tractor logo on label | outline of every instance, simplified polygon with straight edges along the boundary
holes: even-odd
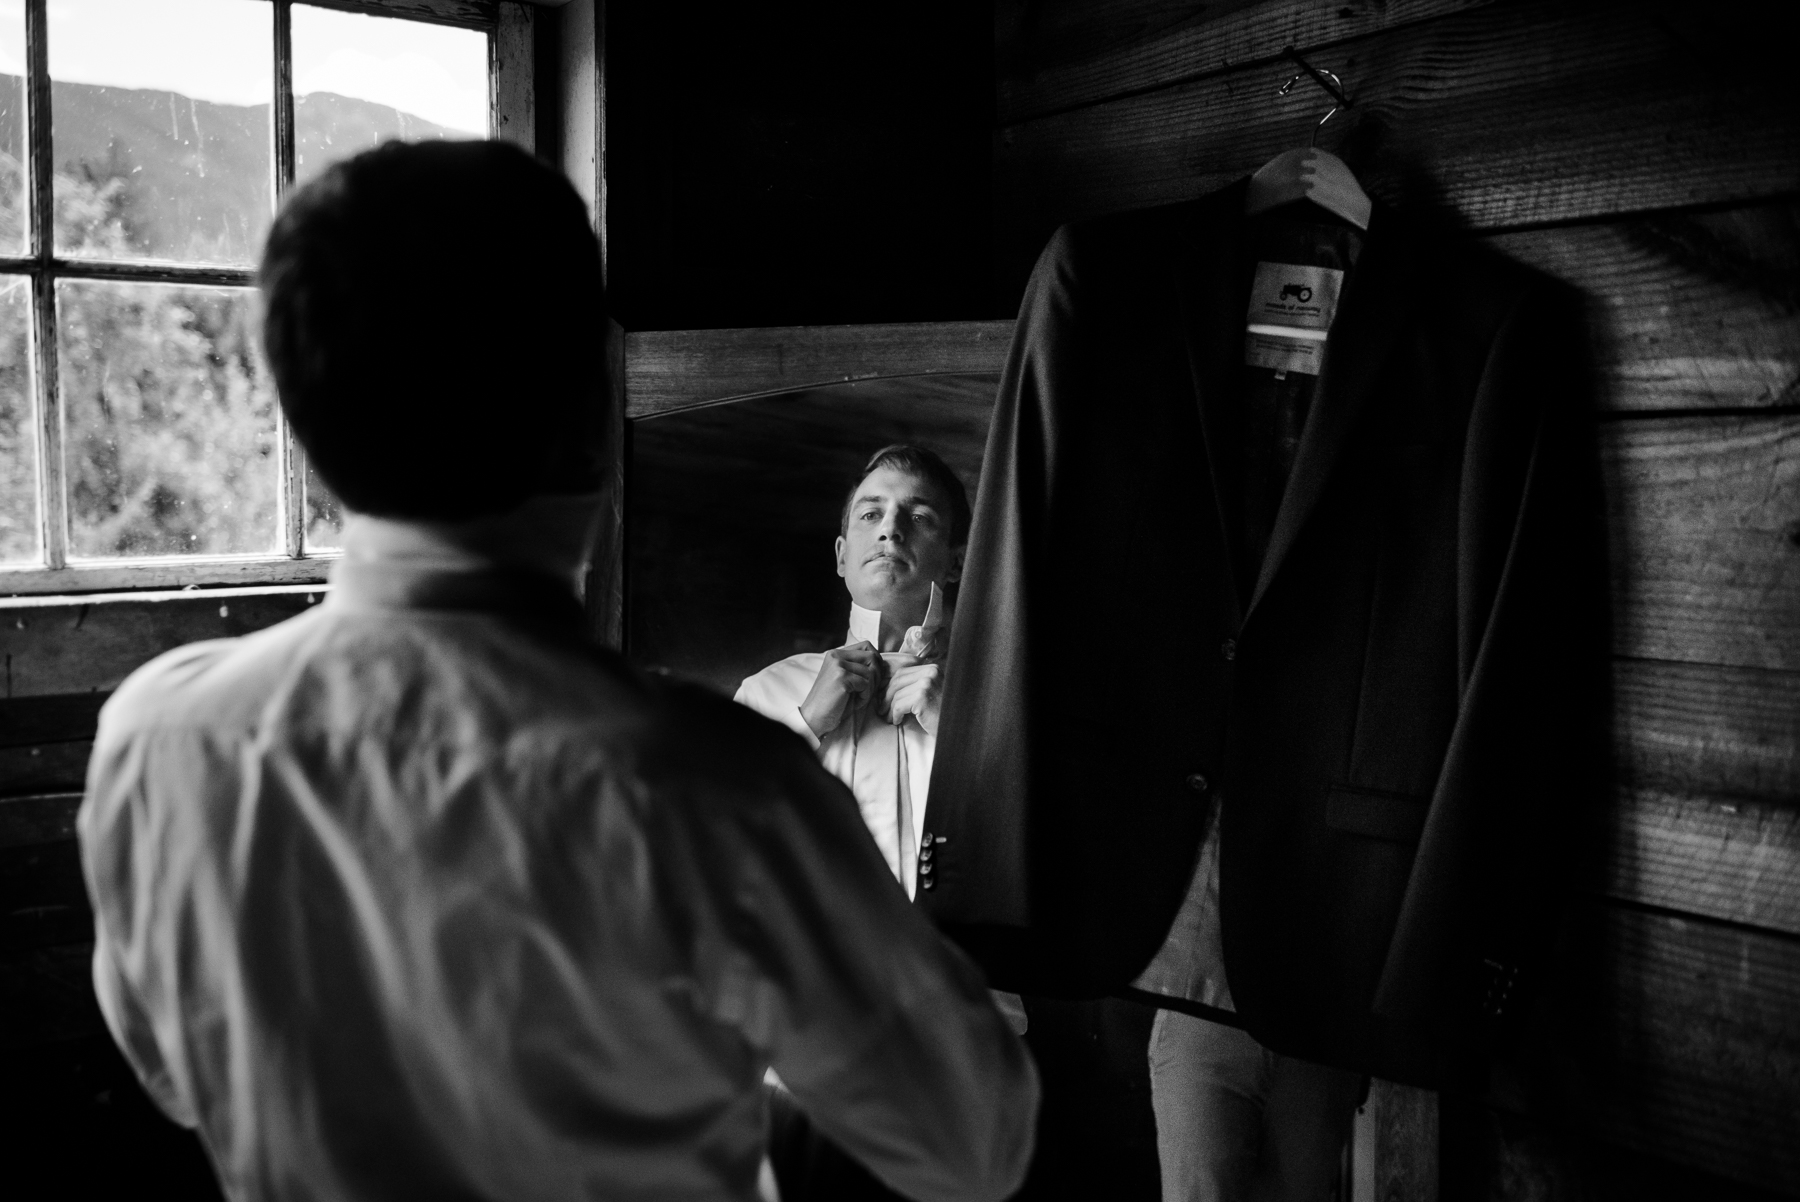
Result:
[[[1309,302],[1313,294],[1313,290],[1309,287],[1301,284],[1293,283],[1284,285],[1281,289],[1278,300],[1284,301],[1291,296],[1302,304]]]

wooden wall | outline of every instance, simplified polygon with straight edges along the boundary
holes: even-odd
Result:
[[[246,589],[73,599],[0,599],[0,1082],[0,1123],[14,1188],[36,1175],[54,1175],[60,1197],[112,1196],[144,1191],[197,1200],[219,1195],[197,1139],[157,1113],[107,1034],[91,988],[92,924],[73,827],[100,706],[125,676],[157,654],[192,641],[245,634],[298,614],[324,594],[289,588],[274,591]]]
[[[1356,103],[1321,134],[1379,198],[1571,283],[1587,298],[1598,386],[1594,436],[1604,472],[1613,604],[1615,787],[1589,801],[1577,880],[1530,1030],[1499,1073],[1492,1098],[1417,1100],[1381,1088],[1367,1144],[1386,1159],[1375,1192],[1393,1198],[1585,1199],[1800,1196],[1800,409],[1800,115],[1767,6],[1755,4],[1485,2],[1481,0],[998,0],[992,222],[994,319],[1009,318],[1036,253],[1061,221],[1188,198],[1228,183],[1305,138],[1327,106],[1309,84],[1277,100],[1288,44],[1343,76]],[[998,370],[999,321],[912,327],[634,332],[625,339],[640,549],[663,539],[670,481],[751,480],[762,462],[789,506],[819,504],[820,488],[779,483],[812,450],[842,458],[861,415],[830,380]],[[1134,1054],[1135,1016],[1093,1009],[1056,1017],[1072,1046],[1112,1050],[1083,1069],[1090,1084]],[[633,604],[667,606],[677,572],[641,566]],[[805,388],[811,434],[783,416],[777,393]],[[961,449],[973,410],[921,433]],[[765,398],[736,415],[681,409],[753,394]],[[1142,1118],[1135,1085],[1114,1073],[1115,1099]],[[757,414],[761,436],[710,438]],[[655,648],[649,612],[630,628]],[[1113,1141],[1127,1152],[1143,1134],[1132,1128]]]
[[[1444,1104],[1444,1196],[1505,1198],[1800,1195],[1800,445],[1800,107],[1777,60],[1774,5],[1424,1],[1223,3],[1176,0],[1001,0],[997,17],[996,292],[1014,299],[1048,233],[1066,219],[1190,198],[1234,180],[1306,137],[1329,105],[1310,84],[1279,100],[1287,44],[1342,75],[1356,104],[1320,134],[1380,199],[1472,235],[1579,288],[1589,300],[1601,387],[1595,431],[1605,471],[1613,596],[1618,787],[1594,801],[1583,876],[1560,938],[1558,966],[1504,1107]]]

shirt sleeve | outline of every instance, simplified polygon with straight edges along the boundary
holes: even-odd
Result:
[[[806,722],[799,709],[807,693],[803,690],[797,691],[794,686],[800,676],[805,676],[808,691],[812,683],[811,676],[792,668],[790,661],[783,661],[743,681],[733,698],[736,702],[788,727],[803,737],[815,752],[822,742]]]
[[[133,871],[134,840],[146,839],[145,833],[131,829],[139,812],[136,777],[129,769],[135,748],[107,738],[103,719],[101,735],[90,761],[86,798],[76,820],[85,880],[96,918],[92,976],[97,1002],[111,1035],[150,1096],[170,1119],[192,1129],[199,1119],[176,1080],[157,1038],[156,1018],[133,982],[130,965],[154,972],[159,967],[143,944],[152,925],[142,919],[156,907],[155,874]]]
[[[1030,1163],[1039,1097],[1039,1080],[1028,1053],[990,997],[980,972],[906,899],[834,778],[795,755],[783,772],[783,803],[758,811],[747,832],[740,914],[758,999],[744,1012],[757,1042],[766,1041],[775,1070],[817,1126],[891,1187],[918,1200],[1000,1200],[1018,1188]]]

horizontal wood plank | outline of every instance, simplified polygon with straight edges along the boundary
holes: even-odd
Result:
[[[93,738],[96,729],[98,713],[110,693],[82,693],[26,698],[0,699],[0,749]]]
[[[308,585],[325,583],[336,554],[297,559],[266,557],[205,561],[171,559],[155,561],[78,563],[61,569],[11,568],[0,570],[0,597],[111,592],[117,590]]]
[[[372,15],[399,17],[478,28],[491,27],[497,20],[499,5],[498,0],[306,0],[312,4]]]
[[[889,376],[998,373],[1011,341],[1012,321],[995,321],[648,332],[630,333],[625,338],[627,417],[637,418],[720,401]]]
[[[79,790],[34,796],[13,797],[0,800],[0,848],[16,847],[70,840],[75,837],[74,821],[83,796]]]
[[[1800,940],[1600,903],[1585,903],[1573,909],[1551,984],[1549,1034],[1542,1049],[1562,1090],[1570,1122],[1612,1142],[1769,1190],[1800,1194],[1800,1140],[1794,1139],[1794,1116],[1800,1113]]]
[[[1500,252],[1569,284],[1586,297],[1593,340],[1599,408],[1610,411],[1792,406],[1800,397],[1800,207],[1790,201],[1748,205],[1711,213],[1674,213],[1602,223],[1495,234],[1487,240]],[[895,327],[838,327],[641,333],[628,336],[628,409],[633,417],[833,380],[962,371],[996,373],[1003,367],[1014,323],[995,321]]]
[[[1615,661],[1612,677],[1615,739],[1620,777],[1629,787],[1730,801],[1756,800],[1800,807],[1800,673],[1700,664],[1624,659]]]
[[[113,690],[132,671],[163,651],[204,639],[243,635],[301,613],[325,593],[281,592],[215,597],[199,591],[152,601],[126,599],[90,604],[73,601],[0,611],[0,682],[5,696],[15,698]]]
[[[1615,652],[1626,657],[1790,670],[1800,669],[1800,415],[1620,421],[1601,425],[1600,451],[1607,487]]]
[[[1800,804],[1704,798],[1646,789],[1622,789],[1608,814],[1601,850],[1605,867],[1600,892],[1617,899],[1800,936]]]
[[[1623,900],[1800,935],[1800,673],[1625,659],[1613,665],[1613,721],[1617,790],[1596,815],[1592,888]]]
[[[93,747],[92,739],[18,747],[0,748],[0,797],[78,789],[84,784],[87,763]]]
[[[1784,201],[1707,213],[1667,214],[1600,224],[1505,233],[1490,238],[1495,249],[1572,285],[1586,297],[1595,354],[1598,406],[1611,411],[1793,405],[1800,400],[1800,205]]]
[[[1778,72],[1723,70],[1672,34],[1647,6],[1616,3],[1573,6],[1542,1],[1477,9],[1339,45],[1316,64],[1342,73],[1357,104],[1321,136],[1321,144],[1341,152],[1374,196],[1479,230],[1784,195],[1800,191],[1800,159],[1793,154],[1800,117]],[[1009,126],[997,134],[995,187],[1003,281],[1010,290],[1056,226],[1071,219],[1189,199],[1247,174],[1284,149],[1305,144],[1324,109],[1316,87],[1274,97],[1286,68],[1261,66]]]
[[[1113,0],[1097,4],[1068,0],[1051,4],[1009,0],[996,11],[998,124],[1005,125],[1131,93],[1152,90],[1252,61],[1273,59],[1289,44],[1306,51],[1492,2],[1488,0],[1352,0],[1324,5],[1313,0],[1281,0],[1252,4],[1205,4],[1187,0]]]

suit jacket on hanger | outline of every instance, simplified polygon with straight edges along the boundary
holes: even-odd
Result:
[[[1220,804],[1222,951],[1239,1020],[1271,1050],[1423,1085],[1441,1084],[1540,944],[1575,811],[1591,794],[1599,656],[1597,511],[1586,437],[1583,358],[1571,304],[1548,282],[1476,245],[1427,237],[1379,206],[1340,302],[1327,357],[1266,554],[1254,579],[1242,568],[1234,409],[1245,322],[1243,182],[1196,201],[1074,224],[1054,235],[1029,282],[991,427],[946,682],[927,821],[935,860],[922,902],[986,967],[996,988],[1092,998],[1127,987],[1158,950],[1184,897],[1213,800]]]

